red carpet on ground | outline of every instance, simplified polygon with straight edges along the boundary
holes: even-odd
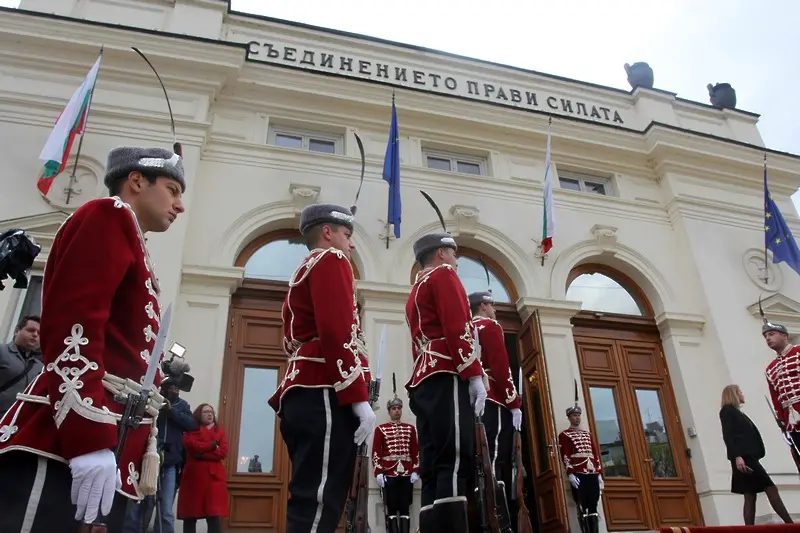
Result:
[[[744,526],[708,526],[702,527],[698,526],[670,527],[662,527],[659,533],[779,533],[800,532],[800,524],[764,524],[766,525]]]

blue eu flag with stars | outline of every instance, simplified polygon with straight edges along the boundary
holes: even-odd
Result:
[[[791,231],[776,204],[771,197],[767,184],[767,170],[765,163],[764,174],[764,211],[765,247],[773,253],[773,263],[779,263],[784,262],[800,275],[800,251]]]
[[[387,222],[394,225],[394,234],[396,238],[400,239],[400,227],[402,210],[400,188],[399,132],[396,110],[393,96],[392,109],[392,114],[389,138],[386,151],[383,172],[383,179],[388,182],[389,186],[388,215]]]

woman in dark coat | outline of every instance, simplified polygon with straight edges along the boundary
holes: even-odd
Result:
[[[730,385],[723,389],[720,416],[723,437],[727,450],[727,456],[731,463],[732,470],[731,493],[744,494],[744,504],[743,513],[745,525],[753,525],[755,520],[756,501],[758,493],[765,492],[773,509],[786,524],[793,522],[783,503],[777,488],[759,461],[765,456],[765,449],[759,430],[747,415],[740,410],[741,405],[745,403],[744,396],[738,385]]]
[[[214,408],[208,404],[201,404],[194,412],[194,419],[198,426],[197,431],[187,432],[183,435],[186,458],[186,464],[183,470],[178,498],[177,517],[184,521],[184,533],[195,533],[197,519],[206,518],[209,533],[221,533],[221,517],[228,517],[228,500],[226,472],[223,462],[228,453],[228,442],[224,431],[217,425]]]

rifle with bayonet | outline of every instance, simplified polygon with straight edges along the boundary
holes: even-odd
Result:
[[[524,468],[522,456],[522,441],[520,431],[515,430],[513,442],[513,477],[513,489],[517,505],[517,528],[516,533],[533,533],[532,526],[528,510],[524,500]]]
[[[114,397],[115,402],[124,403],[125,407],[118,427],[118,442],[115,451],[115,458],[118,466],[126,444],[129,431],[137,429],[141,424],[146,413],[151,394],[156,391],[153,387],[156,372],[166,340],[171,318],[172,307],[170,304],[161,319],[161,324],[159,330],[142,384],[141,391],[137,392],[132,391],[125,395],[119,394]],[[107,527],[101,515],[92,523],[82,523],[79,528],[79,533],[107,533]],[[155,424],[155,419],[151,422]]]
[[[346,520],[346,532],[351,533],[368,533],[368,482],[370,467],[370,462],[367,454],[368,442],[366,440],[357,447],[353,475],[349,486],[345,510]],[[379,399],[383,358],[385,354],[386,340],[386,327],[384,324],[381,336],[376,377],[368,383],[369,402],[372,407]]]
[[[480,416],[476,416],[475,421],[475,468],[476,474],[475,479],[476,485],[475,489],[480,525],[480,532],[485,533],[501,533],[497,512],[496,491],[497,484],[494,476],[486,434],[485,427]]]

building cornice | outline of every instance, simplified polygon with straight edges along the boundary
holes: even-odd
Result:
[[[244,268],[240,267],[225,267],[201,265],[184,265],[181,270],[181,291],[191,294],[209,294],[213,295],[218,292],[222,292],[228,295],[232,294],[242,285],[244,278]]]
[[[320,40],[319,32],[339,36],[350,44],[377,43],[394,55],[406,53],[418,60],[421,56],[420,51],[449,61],[467,71],[476,72],[477,64],[493,73],[500,72],[521,76],[523,81],[530,82],[530,76],[538,77],[555,87],[561,84],[570,91],[564,95],[578,94],[574,92],[577,84],[585,93],[588,88],[590,94],[594,91],[606,101],[625,102],[626,107],[631,108],[633,100],[631,92],[627,91],[512,67],[403,44],[332,30],[234,12],[228,7],[228,13],[225,17],[224,32],[228,35],[238,27],[259,29],[263,31],[265,27],[284,33],[302,28],[305,33]],[[182,61],[194,61],[199,67],[213,62],[213,54],[206,53],[200,54],[196,49],[196,43],[208,44],[213,49],[215,44],[232,50],[238,55],[239,61],[243,61],[248,48],[245,43],[218,40],[175,34],[100,22],[16,9],[2,8],[9,16],[4,16],[2,20],[48,18],[48,33],[39,31],[37,35],[43,39],[57,40],[54,35],[73,34],[80,31],[79,25],[87,27],[86,33],[93,37],[88,41],[98,47],[97,29],[121,30],[129,35],[133,33],[143,33],[153,37],[147,41],[162,39],[168,41],[171,48],[180,47],[179,41],[186,41],[186,53],[181,53]],[[706,104],[676,98],[676,102],[689,103],[706,113],[716,113],[723,124],[725,116],[736,116],[739,120],[744,116],[753,118],[755,114],[739,110],[717,110]],[[645,131],[654,124],[639,124],[632,128],[620,127],[613,124],[598,123],[576,117],[564,116],[565,120],[588,122],[618,133],[622,131],[636,131],[641,133],[641,128],[645,126]],[[67,28],[62,31],[53,32],[52,27],[55,23],[76,26]],[[531,112],[547,116],[548,110]],[[657,92],[670,94],[666,91],[655,90]],[[723,142],[730,139],[717,138]],[[59,40],[60,47],[64,41]]]

